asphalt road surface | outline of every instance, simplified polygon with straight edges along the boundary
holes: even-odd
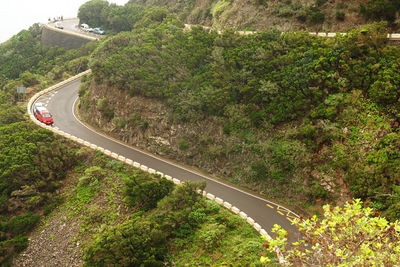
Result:
[[[256,194],[229,184],[225,182],[218,181],[190,168],[172,162],[146,152],[141,151],[121,142],[107,137],[92,130],[77,119],[73,110],[78,98],[78,93],[80,82],[80,78],[55,90],[39,98],[38,101],[44,103],[52,114],[54,119],[54,126],[65,132],[109,150],[144,165],[183,181],[187,180],[196,181],[206,181],[207,184],[206,191],[230,203],[246,213],[258,223],[272,236],[271,231],[274,224],[279,224],[290,233],[290,240],[293,241],[297,235],[296,229],[289,221],[297,216],[283,207],[264,199]]]
[[[80,29],[79,26],[79,20],[78,18],[74,18],[72,19],[67,19],[60,21],[59,21],[64,28],[63,30],[68,32],[72,32],[78,34],[79,34],[90,37],[99,38],[101,36],[93,33],[86,32]],[[55,22],[51,21],[53,22],[49,22],[48,25],[55,28]]]

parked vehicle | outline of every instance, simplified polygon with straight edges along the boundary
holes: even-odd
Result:
[[[44,107],[44,104],[41,102],[35,102],[33,105],[33,111],[34,115],[36,112],[38,107]]]
[[[93,31],[93,33],[101,35],[104,35],[105,33],[105,31],[100,28],[94,28]]]
[[[34,113],[35,116],[38,120],[47,125],[52,125],[54,121],[53,122],[53,118],[49,111],[43,106],[39,106],[34,109],[36,110]]]
[[[88,24],[81,24],[80,28],[84,31],[87,32],[92,32],[93,30],[94,29],[90,28]]]
[[[64,28],[61,22],[56,22],[55,25],[55,27],[60,29],[64,29]]]

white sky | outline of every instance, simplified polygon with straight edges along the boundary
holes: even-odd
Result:
[[[80,6],[89,0],[0,0],[0,43],[4,42],[23,29],[28,29],[33,24],[37,22],[45,23],[49,17],[54,18],[52,17],[62,16],[65,18],[77,17],[77,13]],[[108,2],[123,5],[129,0],[108,0]]]

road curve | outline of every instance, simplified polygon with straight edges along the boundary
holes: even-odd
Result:
[[[84,31],[79,28],[79,19],[77,18],[70,18],[59,21],[63,27],[63,29],[59,29],[55,27],[55,25],[56,21],[50,21],[45,24],[46,26],[51,28],[54,30],[65,33],[66,34],[70,34],[78,36],[87,39],[92,40],[96,40],[102,37],[102,36],[93,33],[87,32]]]
[[[94,131],[79,121],[74,113],[74,105],[77,103],[80,78],[63,86],[40,97],[38,101],[43,102],[53,115],[55,123],[54,126],[63,131],[96,145],[104,148],[154,169],[183,181],[189,180],[194,181],[206,181],[207,184],[206,191],[230,203],[245,212],[259,224],[271,235],[271,229],[274,224],[278,224],[288,231],[292,242],[297,234],[297,230],[289,221],[297,216],[297,215],[285,208],[261,197],[254,193],[250,193],[246,190],[241,189],[227,183],[216,180],[201,173],[146,152],[144,152],[121,142],[107,137]]]

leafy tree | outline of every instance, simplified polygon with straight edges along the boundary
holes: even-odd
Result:
[[[80,23],[86,23],[93,27],[97,27],[102,25],[106,25],[108,24],[107,19],[109,8],[109,3],[105,0],[91,0],[81,5],[78,11],[78,17],[80,21]]]
[[[308,219],[295,219],[294,224],[298,227],[302,240],[289,244],[287,238],[287,232],[279,226],[275,225],[272,231],[279,235],[274,239],[268,241],[266,246],[270,252],[277,249],[281,250],[288,265],[301,266],[394,266],[400,262],[400,226],[399,222],[389,223],[386,219],[381,217],[369,207],[363,207],[363,202],[357,199],[356,200],[347,202],[343,208],[339,207],[324,206],[324,214],[322,218],[314,216]],[[262,257],[261,262],[268,262],[269,259]]]

